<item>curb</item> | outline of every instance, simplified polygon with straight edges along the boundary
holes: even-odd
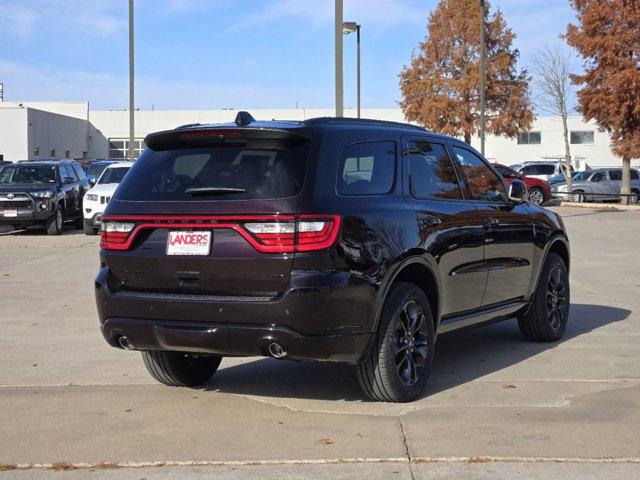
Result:
[[[627,205],[613,204],[591,203],[580,203],[563,201],[559,205],[563,207],[568,207],[585,208],[604,211],[631,211],[640,212],[640,205]]]

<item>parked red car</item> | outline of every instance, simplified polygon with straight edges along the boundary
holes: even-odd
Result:
[[[493,165],[503,177],[507,184],[511,184],[514,179],[521,179],[525,184],[528,191],[528,200],[537,205],[541,205],[552,198],[551,186],[547,181],[536,178],[525,176],[506,166],[495,163]]]

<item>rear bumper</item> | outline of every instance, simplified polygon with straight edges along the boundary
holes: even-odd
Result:
[[[125,336],[131,349],[140,350],[164,350],[224,355],[229,356],[268,356],[269,344],[276,343],[286,352],[286,358],[301,360],[308,360],[358,363],[369,342],[369,335],[302,335],[288,327],[250,324],[229,324],[213,323],[209,324],[117,318],[109,318],[100,326],[105,339],[111,346],[121,348],[118,342],[120,337]]]
[[[118,338],[125,335],[132,348],[140,350],[165,350],[208,353],[232,356],[253,356],[268,355],[268,345],[275,342],[287,352],[287,358],[298,359],[358,363],[364,360],[371,337],[375,288],[369,284],[354,284],[353,278],[345,272],[293,272],[289,290],[274,299],[185,295],[168,295],[116,291],[108,285],[108,267],[100,270],[95,283],[96,300],[103,335],[110,346],[119,347]]]

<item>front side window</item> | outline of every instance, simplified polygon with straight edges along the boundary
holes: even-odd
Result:
[[[64,165],[60,165],[59,168],[59,175],[62,182],[67,178],[73,178],[73,175],[69,172],[68,171],[66,166]]]
[[[472,199],[494,202],[503,202],[507,200],[507,194],[503,182],[489,167],[479,156],[466,149],[454,146],[453,150],[458,164],[465,177],[468,188]]]
[[[425,141],[412,141],[407,143],[408,151],[409,178],[411,195],[415,198],[422,199],[430,197],[454,199],[462,199],[462,194],[456,173],[453,165],[443,146]]]
[[[344,149],[340,164],[337,190],[340,195],[378,195],[385,194],[391,191],[395,176],[395,142],[381,142],[367,142],[350,145]]]
[[[79,164],[73,164],[72,167],[74,170],[78,178],[81,179],[81,180],[86,178],[86,174],[85,173],[82,169]]]
[[[525,132],[518,134],[517,143],[520,145],[541,145],[541,132]]]
[[[638,173],[639,172],[635,170],[631,170],[630,173],[630,178],[633,180],[638,180],[640,178]]]
[[[594,174],[591,179],[592,182],[601,182],[606,180],[606,173],[604,172],[598,172]]]
[[[495,166],[495,167],[501,175],[505,178],[517,178],[517,175],[518,176],[516,172],[506,167],[502,166]]]
[[[570,134],[570,144],[594,144],[594,131],[571,131]]]

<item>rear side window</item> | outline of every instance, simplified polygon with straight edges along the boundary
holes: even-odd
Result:
[[[472,199],[477,200],[500,202],[507,200],[506,190],[502,181],[488,166],[480,157],[468,150],[454,146],[453,150],[458,164],[465,177]]]
[[[412,141],[407,143],[408,149],[409,175],[411,194],[414,198],[421,199],[431,197],[455,199],[461,199],[462,195],[455,170],[443,146],[439,144],[434,144],[423,141]]]
[[[615,181],[621,181],[622,179],[622,171],[618,170],[611,170],[613,171],[609,171],[609,174],[610,180]]]
[[[633,180],[638,180],[640,178],[638,173],[639,172],[635,170],[631,170],[630,173],[630,178]]]
[[[341,158],[337,190],[340,195],[378,195],[390,192],[394,182],[395,172],[395,142],[365,142],[351,145],[345,148]]]
[[[527,175],[551,175],[555,173],[555,165],[542,165],[528,165],[521,169],[521,173],[526,176]]]
[[[215,200],[278,199],[294,196],[300,192],[305,176],[310,144],[306,142],[290,148],[253,148],[249,146],[216,146],[197,148],[154,151],[148,148],[144,151],[121,183],[117,195],[117,199],[132,201],[192,201]]]

